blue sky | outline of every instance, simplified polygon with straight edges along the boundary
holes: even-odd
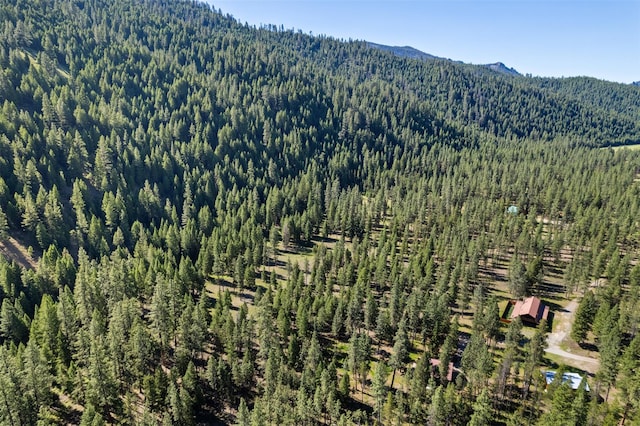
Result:
[[[315,34],[323,34],[337,38],[365,40],[388,45],[411,46],[430,54],[476,64],[494,63],[500,61],[524,74],[555,77],[590,76],[612,81],[627,83],[640,80],[640,0],[552,0],[397,0],[393,1],[341,0],[207,0],[215,7],[250,25],[273,24]]]

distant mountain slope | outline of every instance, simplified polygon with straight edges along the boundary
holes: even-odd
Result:
[[[632,120],[638,122],[640,115],[640,87],[637,85],[628,85],[604,81],[589,77],[571,77],[569,78],[536,78],[532,80],[533,83],[542,88],[551,90],[561,96],[575,100],[587,105],[609,112],[615,112]]]
[[[396,55],[396,56],[415,59],[441,59],[435,56],[421,51],[412,47],[408,46],[390,46],[378,44],[371,42],[367,42],[368,46],[377,49],[390,52]]]
[[[409,47],[395,47],[366,42],[366,46],[380,52],[389,52],[399,59],[393,61],[380,57],[376,66],[379,75],[382,79],[386,75],[395,80],[402,76],[402,88],[409,88],[433,110],[462,126],[477,126],[497,136],[510,135],[548,139],[569,135],[584,144],[599,145],[636,143],[640,138],[640,104],[637,86],[614,83],[587,77],[563,78],[532,78],[522,76],[518,71],[499,62],[485,65],[472,65],[437,57]],[[408,67],[400,61],[421,59]]]
[[[510,75],[519,76],[521,75],[518,71],[513,68],[508,67],[504,64],[501,62],[496,62],[498,63],[484,65],[487,67],[492,70],[500,73]]]
[[[393,46],[383,45],[371,42],[367,42],[367,45],[372,48],[393,53],[394,55],[405,58],[426,60],[431,59],[446,59],[444,58],[438,57],[421,51],[410,46]],[[487,68],[502,74],[511,75],[521,75],[518,71],[513,68],[507,67],[503,62],[497,62],[492,64],[480,65],[479,66]],[[449,59],[446,60],[462,64],[462,62]]]
[[[568,136],[582,144],[599,145],[634,143],[640,139],[639,105],[635,87],[592,79],[540,79],[496,72],[486,66],[470,65],[443,59],[436,59],[417,61],[407,58],[392,59],[379,49],[378,57],[375,66],[378,77],[397,81],[405,91],[409,89],[418,96],[431,111],[464,127],[475,126],[496,136],[506,136],[522,138],[540,138],[548,140]]]

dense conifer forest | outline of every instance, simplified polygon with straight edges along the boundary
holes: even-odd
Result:
[[[512,76],[446,60],[401,58],[358,41],[342,41],[272,26],[257,28],[241,24],[204,3],[179,0],[14,0],[0,5],[0,425],[184,425],[207,424],[272,425],[356,424],[501,425],[640,425],[640,150],[616,146],[640,144],[640,88],[587,78],[549,79]],[[501,320],[511,301],[535,295],[551,308],[550,319],[535,326]],[[576,372],[586,379],[575,389],[558,379],[547,383],[544,372]],[[552,350],[553,334],[561,335],[561,350]]]

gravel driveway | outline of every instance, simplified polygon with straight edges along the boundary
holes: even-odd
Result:
[[[569,335],[571,330],[576,310],[579,303],[579,298],[574,298],[563,310],[554,312],[553,327],[553,331],[547,335],[547,348],[545,352],[562,357],[565,364],[584,370],[591,373],[595,373],[598,369],[599,365],[599,359],[575,354],[564,350],[560,346],[565,339],[570,339]]]

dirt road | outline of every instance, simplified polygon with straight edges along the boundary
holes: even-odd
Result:
[[[565,364],[584,370],[591,373],[595,373],[598,369],[599,365],[599,359],[591,357],[579,355],[569,352],[561,348],[561,344],[567,339],[570,339],[569,335],[574,318],[579,302],[579,298],[575,298],[562,310],[554,312],[553,331],[548,335],[547,342],[548,346],[546,352],[563,358]]]

